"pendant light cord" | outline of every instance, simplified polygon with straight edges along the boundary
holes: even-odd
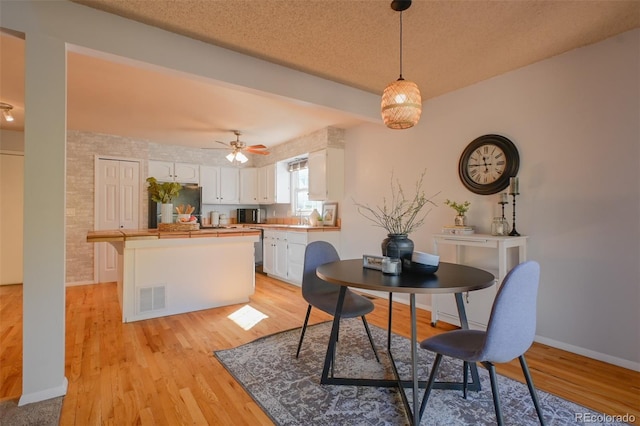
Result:
[[[403,34],[402,15],[402,11],[400,11],[400,73],[399,80],[403,80],[402,74],[403,54]]]

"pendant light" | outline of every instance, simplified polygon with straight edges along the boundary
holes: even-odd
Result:
[[[419,88],[414,82],[404,79],[402,75],[402,12],[411,6],[411,0],[395,0],[391,2],[391,8],[395,11],[400,12],[400,75],[398,79],[387,86],[384,90],[381,102],[381,115],[386,126],[392,129],[406,129],[412,127],[417,124],[420,118],[421,114],[422,103]]]

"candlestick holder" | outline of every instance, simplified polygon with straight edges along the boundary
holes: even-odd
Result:
[[[507,219],[505,217],[505,204],[509,203],[507,202],[509,201],[500,201],[499,204],[501,204],[502,212],[501,218],[503,219]]]
[[[508,235],[511,236],[520,236],[516,229],[516,196],[520,194],[518,193],[510,193],[511,196],[512,194],[513,200],[513,227],[511,231]],[[504,210],[504,205],[503,208]]]

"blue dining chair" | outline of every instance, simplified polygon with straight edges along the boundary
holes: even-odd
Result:
[[[471,362],[481,362],[489,372],[495,410],[498,425],[503,425],[495,367],[494,363],[505,363],[518,358],[541,425],[545,425],[543,415],[524,355],[533,342],[536,328],[536,303],[540,273],[539,263],[532,261],[528,261],[518,265],[507,274],[496,296],[486,331],[462,329],[450,331],[428,338],[421,342],[420,347],[436,353],[436,355],[420,409],[420,417],[424,411],[443,355],[463,360],[463,398],[467,396],[468,369]]]
[[[316,268],[321,265],[340,260],[339,256],[335,248],[330,243],[323,241],[317,241],[306,245],[302,283],[302,296],[308,303],[308,308],[302,329],[296,355],[296,359],[299,355],[312,307],[315,307],[335,317],[336,308],[340,289],[339,285],[332,284],[321,279],[316,274]],[[377,361],[379,362],[379,358],[365,315],[374,310],[374,304],[368,299],[351,291],[347,288],[340,318],[350,318],[361,317]]]

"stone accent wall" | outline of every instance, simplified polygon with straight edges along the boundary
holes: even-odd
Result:
[[[254,166],[259,167],[298,156],[304,154],[320,150],[330,146],[344,148],[345,138],[345,130],[333,127],[328,127],[306,135],[296,138],[274,147],[270,149],[271,154],[267,156],[262,156],[254,159]]]
[[[101,134],[69,130],[67,134],[66,223],[66,284],[85,284],[94,282],[94,245],[86,242],[87,232],[94,229],[95,212],[94,208],[95,166],[96,156],[118,159],[141,159],[142,176],[147,176],[148,160],[168,161],[217,166],[230,166],[225,156],[228,152],[224,150],[205,150],[174,145],[159,144],[112,135]],[[249,156],[249,161],[242,167],[258,167],[322,149],[328,146],[344,147],[345,130],[329,127],[270,148],[271,156]],[[148,203],[146,191],[141,191],[141,204],[140,208],[141,226],[146,226]]]
[[[67,131],[66,196],[66,280],[67,284],[85,284],[94,282],[94,244],[86,242],[87,232],[94,229],[95,210],[94,205],[95,167],[96,155],[112,158],[127,159],[148,159],[148,143],[133,140],[117,136],[76,131]],[[146,217],[146,193],[142,204],[144,217]],[[146,160],[140,165],[146,169]]]

